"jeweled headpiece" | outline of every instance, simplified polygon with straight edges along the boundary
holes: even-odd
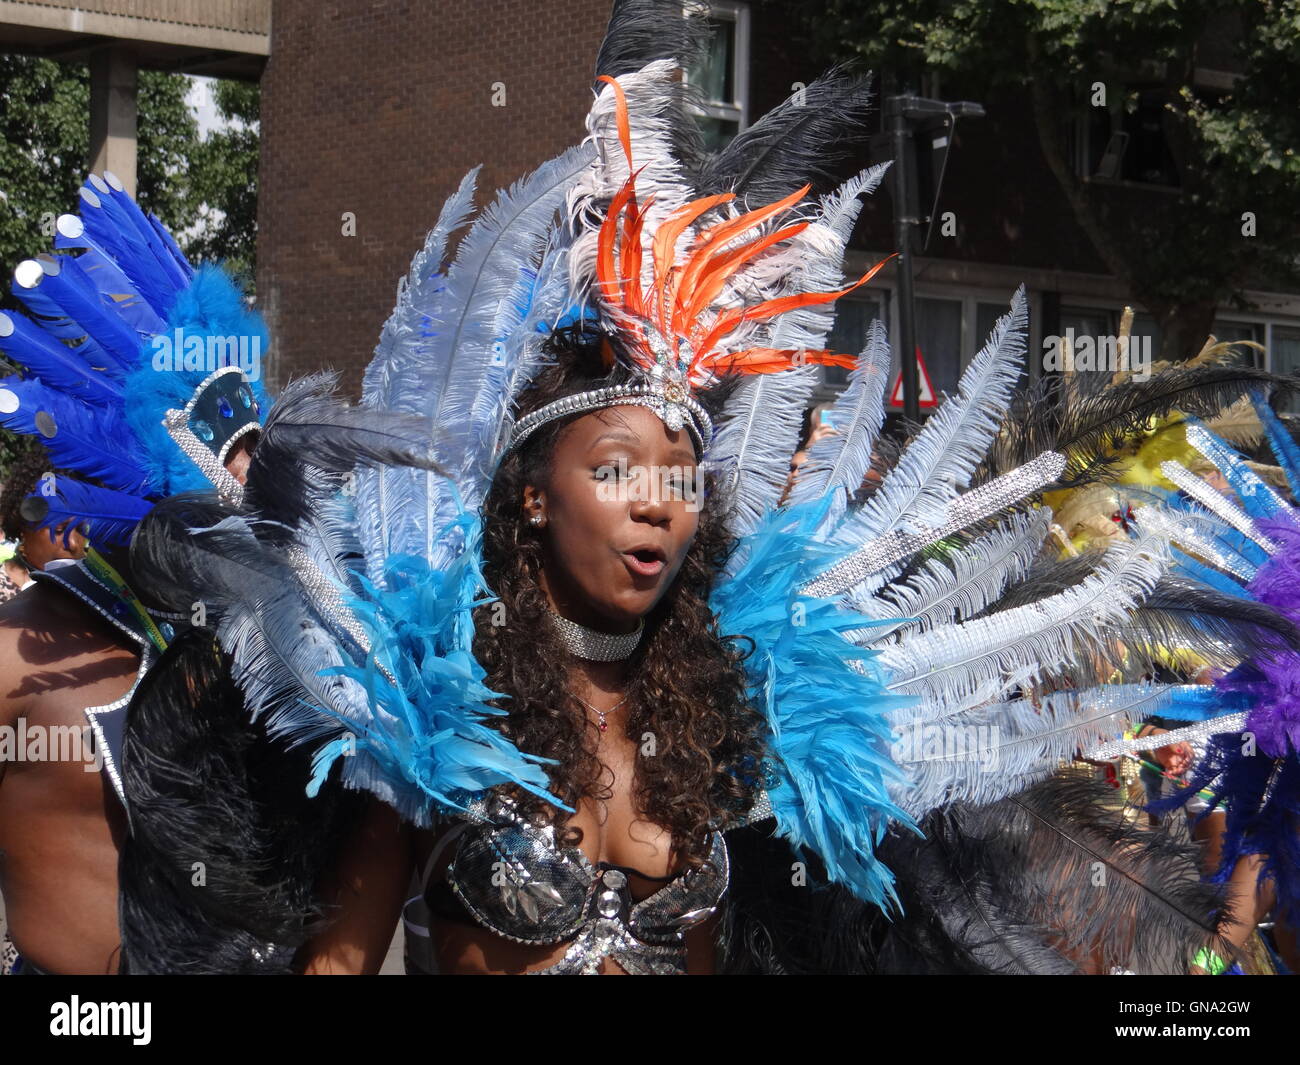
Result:
[[[516,422],[505,450],[514,450],[545,424],[564,417],[620,405],[648,406],[674,431],[687,426],[702,456],[712,441],[712,421],[693,393],[727,375],[771,374],[813,364],[854,368],[857,358],[828,351],[743,344],[753,326],[795,310],[831,302],[871,279],[885,263],[880,263],[852,285],[830,292],[799,292],[754,302],[745,298],[747,290],[762,288],[758,282],[746,285],[746,270],[770,269],[769,252],[805,232],[813,222],[803,219],[775,228],[766,225],[801,202],[811,189],[806,185],[766,207],[726,215],[737,196],[727,193],[693,199],[678,206],[654,225],[648,224],[655,196],[638,205],[627,99],[617,78],[600,77],[613,90],[619,139],[629,175],[612,199],[597,232],[593,290],[610,343],[603,345],[608,369],[618,356],[635,374],[631,382],[567,396],[530,413]]]

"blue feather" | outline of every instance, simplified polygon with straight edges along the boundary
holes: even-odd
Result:
[[[1229,882],[1241,858],[1257,854],[1262,860],[1261,879],[1275,885],[1279,910],[1293,921],[1300,916],[1300,838],[1295,829],[1300,816],[1300,760],[1293,749],[1284,758],[1274,759],[1262,755],[1237,732],[1213,735],[1204,754],[1191,775],[1190,785],[1175,796],[1152,804],[1150,809],[1160,811],[1177,808],[1204,788],[1214,796],[1202,818],[1217,810],[1227,816],[1221,844],[1221,863],[1213,878],[1217,883]]]
[[[1243,585],[1226,574],[1191,557],[1175,547],[1170,550],[1177,569],[1189,576],[1225,594],[1241,598],[1251,598],[1248,592]]]
[[[42,274],[37,288],[16,287],[15,294],[37,314],[48,314],[51,302],[66,316],[80,328],[74,337],[90,336],[123,366],[133,366],[138,355],[140,336],[103,304],[91,281],[87,279],[72,256],[60,256],[55,261],[57,273],[52,265]]]
[[[161,332],[165,327],[164,321],[140,294],[127,276],[105,251],[86,232],[79,219],[71,215],[60,218],[61,229],[56,233],[55,247],[59,249],[80,249],[76,261],[104,303],[115,311],[132,328],[143,335]],[[64,229],[69,229],[78,233],[75,237]]]
[[[122,418],[115,410],[90,406],[47,387],[40,381],[11,377],[0,380],[0,386],[12,396],[3,406],[16,406],[15,410],[0,414],[0,423],[11,430],[41,439],[58,466],[104,482],[107,487],[131,493],[141,493],[147,479],[146,471],[134,458],[136,447]],[[36,421],[39,412],[45,412],[53,421],[54,435],[47,437]]]
[[[485,720],[506,713],[490,704],[498,695],[483,684],[486,674],[472,654],[473,626],[472,609],[487,596],[479,562],[482,534],[480,519],[462,512],[456,522],[467,548],[444,572],[430,568],[425,560],[410,555],[390,558],[384,590],[361,578],[365,594],[348,599],[348,605],[369,636],[372,652],[363,666],[345,666],[329,671],[354,679],[367,690],[372,712],[368,722],[344,721],[350,735],[324,745],[315,755],[309,795],[321,786],[335,760],[354,751],[366,757],[344,757],[344,780],[350,787],[370,789],[420,824],[428,824],[430,803],[445,809],[462,809],[477,794],[499,785],[514,784],[568,810],[547,788],[548,780],[540,765],[550,760],[524,754]],[[384,672],[399,680],[393,685]]]
[[[1273,453],[1284,472],[1294,498],[1300,501],[1300,448],[1270,406],[1265,397],[1257,392],[1253,392],[1251,397],[1255,409],[1263,427]]]
[[[91,403],[121,405],[122,389],[110,376],[86,362],[80,349],[74,349],[47,335],[23,317],[0,312],[0,350],[48,385]]]
[[[116,545],[128,543],[135,528],[153,506],[137,496],[101,488],[64,477],[54,479],[54,495],[39,494],[29,498],[41,499],[49,506],[38,526],[55,528],[66,522],[87,527],[87,539],[94,545]]]
[[[1248,467],[1241,456],[1211,432],[1195,418],[1189,418],[1186,431],[1188,442],[1216,465],[1236,495],[1238,504],[1252,519],[1271,518],[1279,516],[1292,517],[1294,511],[1276,492]]]
[[[1240,693],[1225,692],[1212,685],[1181,685],[1170,688],[1175,693],[1172,698],[1161,705],[1158,712],[1161,717],[1182,721],[1201,721],[1249,710],[1252,704],[1250,699]]]
[[[889,798],[888,785],[907,782],[889,754],[892,737],[886,714],[914,702],[911,698],[889,695],[869,660],[875,653],[856,649],[842,635],[867,623],[868,619],[845,611],[835,600],[802,598],[797,591],[817,569],[833,563],[832,552],[813,539],[830,503],[826,497],[809,504],[776,511],[738,545],[739,563],[715,588],[711,601],[721,633],[743,635],[754,642],[745,664],[751,700],[766,714],[772,782],[767,789],[781,835],[797,847],[812,850],[824,863],[831,878],[850,887],[860,898],[883,906],[896,901],[892,874],[873,853],[891,822],[915,829],[913,821]]]
[[[158,371],[149,358],[142,357],[139,366],[125,381],[127,423],[139,445],[141,464],[148,470],[150,493],[165,496],[181,492],[210,490],[211,483],[194,464],[183,458],[161,422],[167,409],[184,407],[195,388],[209,375],[209,368],[186,371]],[[270,344],[261,316],[249,310],[239,289],[225,273],[215,266],[205,266],[196,271],[192,284],[178,296],[167,318],[168,330],[180,330],[184,336],[248,337],[248,346],[264,353]],[[261,364],[254,367],[252,387],[264,418],[271,403],[257,379]]]
[[[175,298],[176,287],[130,223],[122,215],[116,204],[90,187],[83,187],[80,191],[82,203],[79,215],[91,238],[107,252],[159,316],[164,316]]]

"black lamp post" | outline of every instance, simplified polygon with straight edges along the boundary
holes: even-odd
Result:
[[[958,117],[983,117],[984,109],[977,103],[965,101],[951,103],[905,94],[885,98],[885,132],[872,140],[878,154],[886,154],[893,159],[892,174],[895,240],[899,254],[897,263],[900,355],[905,417],[913,422],[919,420],[919,383],[916,359],[914,294],[913,285],[914,228],[929,223],[922,251],[928,246],[934,227],[937,205],[953,129]],[[930,212],[921,216],[922,191]],[[928,151],[919,150],[924,142]]]

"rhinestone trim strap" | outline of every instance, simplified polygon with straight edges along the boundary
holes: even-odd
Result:
[[[1203,745],[1207,738],[1213,735],[1238,733],[1244,730],[1247,714],[1242,712],[1203,721],[1159,735],[1158,742],[1153,742],[1153,736],[1148,736],[1137,739],[1110,741],[1097,746],[1087,752],[1084,757],[1101,761],[1185,742],[1195,746]]]
[[[855,552],[829,568],[800,589],[801,594],[818,598],[841,595],[871,575],[1039,490],[1059,477],[1066,464],[1065,456],[1056,452],[1046,452],[1030,462],[962,495],[949,506],[943,523],[919,533],[896,531],[868,542]]]
[[[1175,461],[1167,460],[1161,463],[1161,473],[1181,490],[1241,533],[1261,546],[1271,555],[1276,554],[1280,546],[1263,534],[1244,510],[1229,500],[1207,482]]]
[[[552,421],[572,415],[620,405],[640,405],[652,410],[670,429],[677,430],[684,425],[693,436],[701,456],[712,441],[712,421],[702,406],[683,389],[672,393],[668,386],[658,387],[643,385],[600,389],[561,398],[530,413],[516,423],[504,451],[503,456],[521,445],[542,426]]]
[[[581,626],[552,612],[548,611],[554,629],[571,654],[584,660],[604,662],[626,660],[636,649],[644,632],[644,621],[639,622],[637,629],[629,634],[607,634]]]

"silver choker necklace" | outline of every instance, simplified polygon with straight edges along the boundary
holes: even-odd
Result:
[[[560,616],[552,611],[548,611],[554,629],[569,652],[574,656],[585,660],[605,662],[627,659],[638,646],[644,630],[644,620],[639,622],[636,630],[627,634],[608,634],[587,628]]]

